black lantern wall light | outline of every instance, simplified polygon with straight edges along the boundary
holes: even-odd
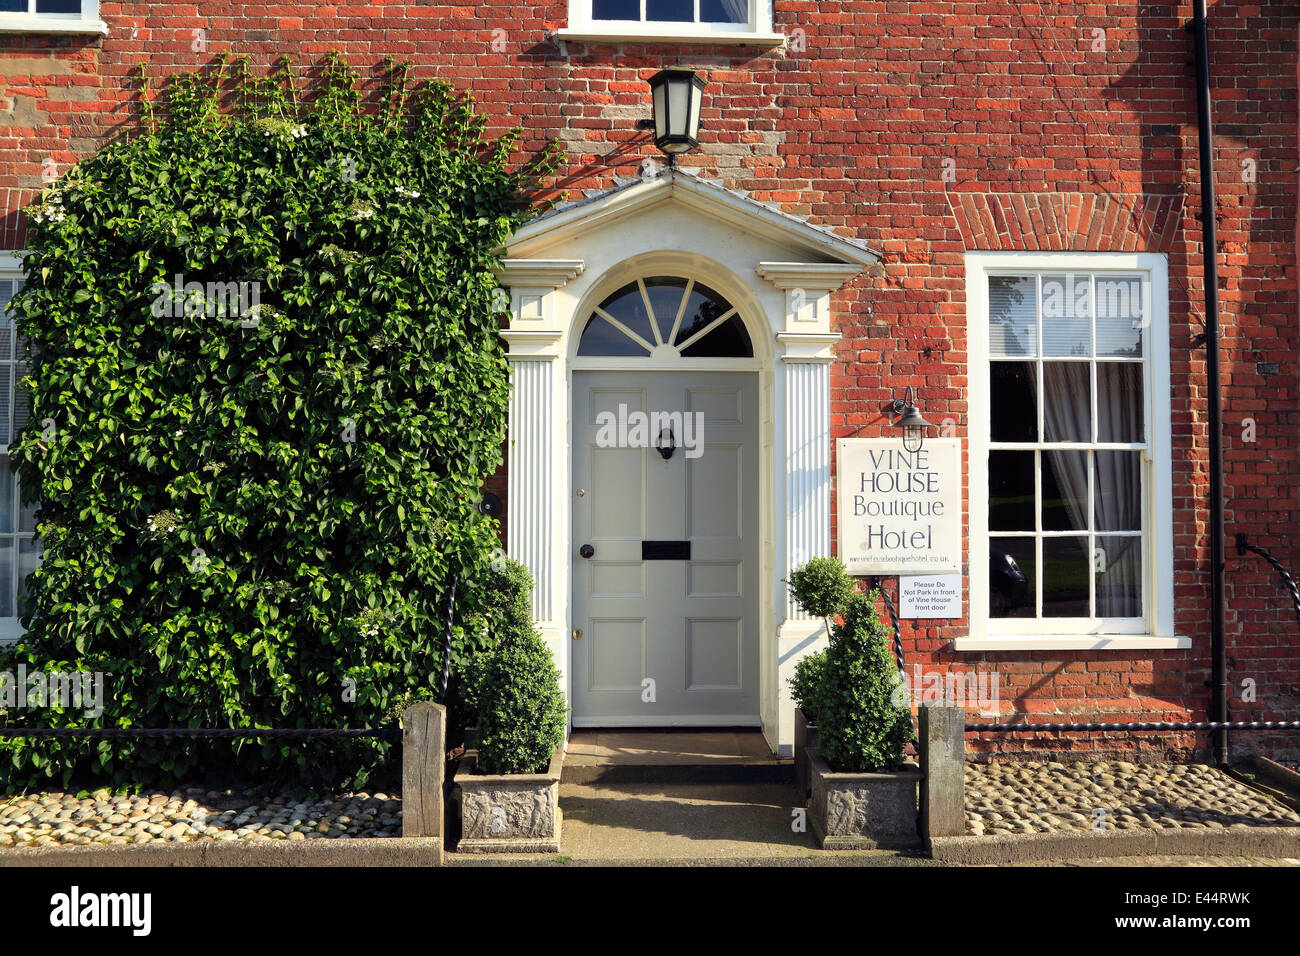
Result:
[[[699,145],[698,136],[702,98],[705,83],[694,71],[680,68],[669,68],[661,71],[649,80],[652,95],[653,119],[637,125],[653,129],[655,146],[667,155],[670,166],[676,154],[688,152]]]
[[[894,414],[900,416],[893,424],[897,427],[903,429],[903,445],[906,452],[915,453],[921,449],[927,429],[931,424],[922,416],[915,402],[912,386],[908,385],[904,398],[894,400],[891,407]]]

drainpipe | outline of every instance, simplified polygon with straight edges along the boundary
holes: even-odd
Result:
[[[1195,39],[1197,83],[1198,139],[1201,187],[1202,252],[1205,295],[1205,324],[1206,364],[1208,381],[1209,495],[1211,562],[1211,612],[1212,696],[1209,716],[1212,721],[1228,722],[1227,660],[1224,631],[1225,609],[1225,542],[1224,521],[1220,361],[1215,180],[1206,0],[1195,0],[1193,21],[1190,27]],[[1228,762],[1228,730],[1222,727],[1211,733],[1213,759],[1222,766]]]

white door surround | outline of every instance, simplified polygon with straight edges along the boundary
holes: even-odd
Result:
[[[558,664],[571,701],[572,570],[580,542],[572,540],[571,411],[573,370],[755,371],[759,380],[759,706],[764,736],[774,751],[789,755],[793,738],[793,711],[786,682],[796,661],[825,642],[824,626],[795,609],[781,580],[792,565],[830,552],[830,482],[829,367],[839,335],[831,330],[830,293],[880,259],[866,247],[675,168],[654,179],[629,183],[526,223],[508,243],[499,274],[510,293],[510,322],[504,336],[513,381],[508,430],[507,551],[531,570],[535,580],[534,617]],[[595,305],[626,282],[657,275],[681,276],[710,286],[735,306],[753,344],[753,359],[607,358],[576,356],[577,340]]]

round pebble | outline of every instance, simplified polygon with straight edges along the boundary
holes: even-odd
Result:
[[[234,790],[216,791],[190,788],[169,792],[147,792],[129,797],[117,796],[103,788],[85,797],[55,791],[0,798],[0,848],[34,846],[258,840],[348,839],[358,837],[394,836],[400,834],[400,801],[387,795],[363,793],[321,794],[309,796],[271,795],[258,800]]]
[[[967,763],[965,779],[965,804],[968,834],[1071,832],[1111,832],[1127,830],[1236,829],[1265,826],[1300,826],[1300,813],[1249,788],[1214,767],[1202,765],[1136,764],[1126,761],[1101,761],[1091,764],[1029,761],[1022,763]],[[1094,811],[1104,811],[1104,816],[1094,817]]]

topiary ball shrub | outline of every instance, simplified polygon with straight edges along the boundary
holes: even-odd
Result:
[[[559,683],[559,673],[550,650],[537,632],[531,627],[506,635],[492,652],[480,686],[480,707],[478,721],[478,771],[489,774],[539,773],[545,771],[556,748],[563,742],[567,711]]]
[[[853,580],[840,560],[830,557],[815,557],[792,571],[788,582],[790,593],[806,612],[826,620],[829,635],[831,625],[830,619],[841,611],[854,592]]]
[[[144,89],[145,122],[67,172],[31,209],[25,288],[11,302],[20,335],[29,346],[31,418],[10,450],[44,547],[44,563],[27,581],[26,634],[18,648],[0,651],[0,670],[90,670],[104,673],[103,716],[47,708],[16,712],[11,722],[54,727],[379,728],[402,702],[435,697],[443,672],[447,592],[457,582],[451,670],[463,674],[491,645],[499,615],[486,582],[500,526],[476,508],[481,489],[502,462],[510,379],[499,331],[506,298],[493,275],[502,245],[532,213],[529,197],[554,167],[555,152],[516,162],[517,132],[493,138],[468,97],[441,83],[408,86],[408,68],[391,65],[383,91],[364,103],[356,75],[335,55],[311,70],[303,89],[291,64],[257,77],[246,67],[175,76],[157,113]],[[5,740],[14,781],[38,787],[51,778],[159,784],[194,774],[359,787],[395,748],[393,740],[210,741],[129,738]]]
[[[854,594],[843,611],[843,623],[836,628],[827,652],[816,702],[820,752],[833,771],[855,773],[899,770],[904,764],[904,749],[913,736],[909,709],[895,704],[900,675],[889,648],[888,631],[877,615],[874,595]]]
[[[818,713],[826,663],[826,648],[805,656],[796,663],[792,677],[788,681],[791,691],[791,697],[796,707],[802,710],[809,723],[818,724]]]

